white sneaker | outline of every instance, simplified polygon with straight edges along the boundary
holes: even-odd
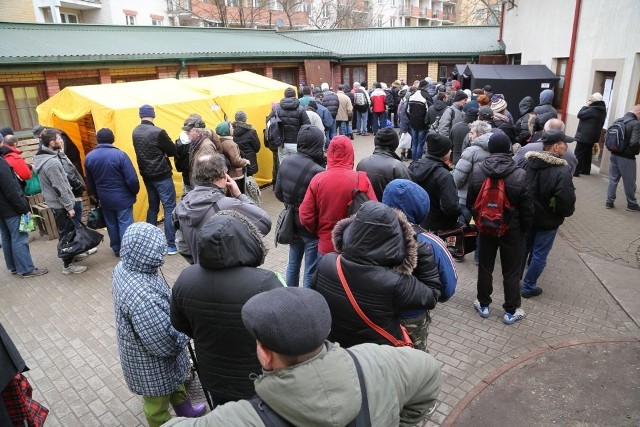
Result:
[[[525,317],[525,313],[523,309],[521,308],[517,308],[513,315],[507,312],[504,313],[503,319],[503,323],[510,325],[524,318]]]
[[[67,267],[63,267],[62,273],[66,275],[71,274],[79,274],[84,272],[88,269],[87,268],[86,266],[81,266],[73,264],[71,264]]]
[[[95,248],[90,249],[87,251],[86,252],[87,255],[90,255],[94,254],[98,251],[97,247],[93,247]]]

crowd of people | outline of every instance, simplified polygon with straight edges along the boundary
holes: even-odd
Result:
[[[12,137],[4,137],[0,174],[5,184],[0,191],[0,230],[7,269],[26,278],[48,273],[33,266],[26,234],[19,229],[22,216],[30,211],[23,190],[32,173],[37,174],[45,201],[52,210],[61,240],[82,218],[78,195],[88,189],[102,208],[111,250],[120,259],[113,273],[113,294],[119,355],[128,388],[141,396],[149,425],[270,425],[266,418],[295,425],[413,425],[433,411],[441,383],[439,363],[428,353],[428,332],[434,308],[442,301],[453,259],[437,257],[438,247],[451,247],[449,240],[436,243],[419,237],[428,232],[445,236],[453,230],[473,231],[478,295],[472,306],[482,319],[490,316],[494,263],[500,250],[504,293],[502,323],[510,325],[525,318],[520,299],[540,296],[539,281],[559,227],[574,212],[576,199],[572,178],[590,173],[590,154],[604,122],[602,95],[594,93],[579,114],[576,155],[568,149],[569,137],[552,104],[553,90],[541,91],[538,106],[530,95],[519,103],[520,116],[515,121],[503,96],[489,87],[461,91],[457,80],[434,83],[428,77],[411,85],[375,83],[369,92],[363,84],[301,89],[300,98],[288,87],[266,120],[278,126],[277,139],[265,141],[274,158],[273,194],[291,211],[292,231],[285,282],[275,272],[262,268],[267,252],[264,238],[272,229],[272,218],[246,190],[257,169],[260,141],[243,110],[211,129],[196,112],[188,116],[176,141],[154,123],[156,112],[151,104],[139,107],[140,124],[131,132],[138,170],[148,194],[146,223],[133,223],[133,207],[141,185],[131,158],[118,147],[112,130],[104,127],[96,132],[97,147],[78,165],[65,133],[53,128],[37,128],[40,145],[31,168],[25,164]],[[640,151],[640,106],[635,106],[621,119],[626,149],[612,153],[606,208],[614,208],[616,184],[623,178],[628,211],[640,212],[635,195],[635,157]],[[191,361],[197,364],[200,381],[215,410],[203,417],[206,407],[192,404],[183,386],[188,376],[190,339],[196,346]],[[180,253],[189,263],[171,287],[159,271],[165,256]],[[374,153],[355,164],[354,135],[373,133]],[[77,263],[91,253],[63,257],[63,274],[83,273],[88,268]],[[182,197],[178,202],[170,157],[183,177]],[[161,203],[164,211],[163,232],[157,226]],[[455,262],[463,262],[465,253],[455,253]],[[411,145],[399,148],[405,134]],[[179,418],[171,421],[170,404]]]

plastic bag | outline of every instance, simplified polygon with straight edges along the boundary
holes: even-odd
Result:
[[[404,132],[406,133],[402,133],[399,140],[399,144],[398,148],[402,150],[406,150],[411,148],[411,144],[412,140],[411,135],[409,132]]]
[[[38,215],[33,215],[29,213],[30,214],[25,214],[21,215],[21,217],[19,227],[19,231],[22,232],[29,232],[34,231],[36,227],[34,219],[37,218],[42,218]]]
[[[102,234],[89,228],[81,222],[72,220],[75,228],[65,235],[61,237],[57,245],[58,257],[63,259],[75,256],[85,252],[98,246],[104,238]]]

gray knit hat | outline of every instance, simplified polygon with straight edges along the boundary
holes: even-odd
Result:
[[[235,113],[235,121],[237,122],[241,122],[246,123],[247,117],[247,115],[244,111],[240,110]]]
[[[319,348],[326,339],[331,329],[331,315],[327,302],[321,294],[308,288],[290,287],[281,287],[257,294],[247,301],[241,310],[242,320],[249,333],[266,348],[280,354],[291,356],[303,355]]]

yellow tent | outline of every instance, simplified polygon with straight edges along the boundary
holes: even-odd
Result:
[[[264,119],[271,107],[271,103],[281,98],[286,84],[248,72],[241,72],[225,75],[189,80],[164,79],[125,83],[68,87],[36,107],[40,123],[45,126],[53,126],[64,130],[79,148],[82,158],[91,150],[95,141],[95,131],[104,128],[110,128],[115,134],[115,145],[128,154],[137,170],[136,157],[131,138],[132,131],[139,123],[138,108],[145,103],[154,106],[156,114],[155,124],[166,130],[172,139],[177,139],[186,117],[194,112],[200,114],[207,125],[212,129],[227,116],[232,120],[237,109],[245,110],[261,138],[264,127]],[[270,150],[262,149],[259,154],[260,174],[256,177],[261,184],[271,181],[272,158]],[[146,219],[147,195],[141,179],[141,189],[134,207],[134,219],[140,221]],[[174,181],[178,198],[182,192],[181,174],[174,172]]]

